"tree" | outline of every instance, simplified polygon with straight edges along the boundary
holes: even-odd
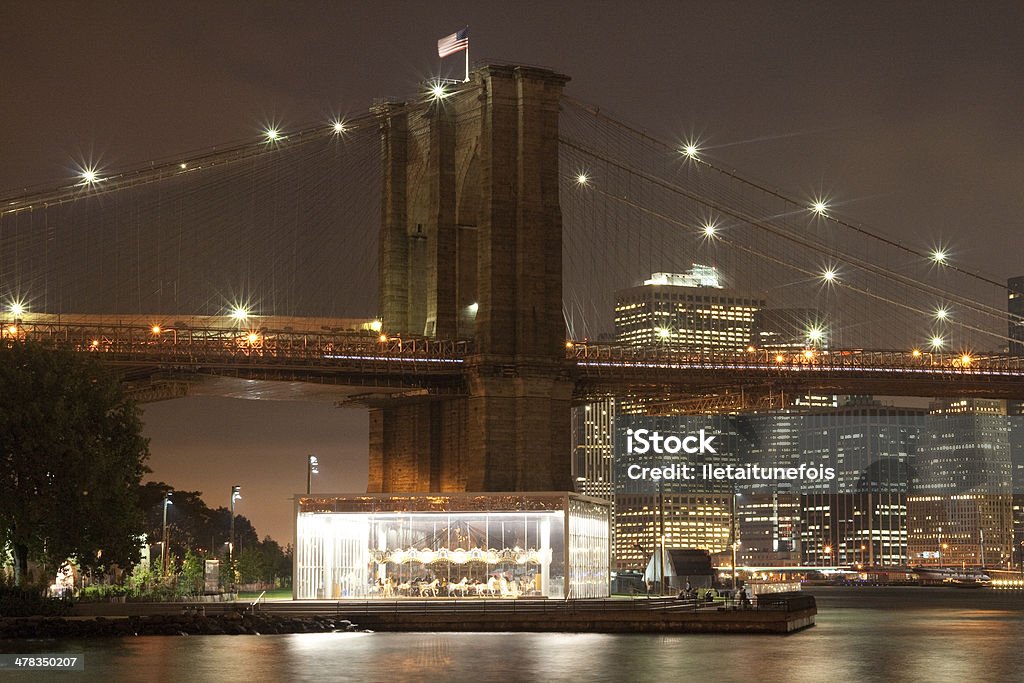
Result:
[[[126,567],[138,561],[138,537],[142,530],[142,517],[138,505],[138,489],[148,455],[148,441],[141,436],[142,424],[137,406],[126,398],[118,381],[97,361],[66,350],[56,350],[31,342],[6,341],[0,344],[0,546],[9,545],[14,557],[16,581],[25,582],[29,559],[40,561],[48,572],[68,557],[75,557],[84,569],[95,569],[115,563]]]
[[[267,568],[263,554],[258,547],[247,547],[240,552],[237,565],[241,583],[253,583],[266,580]]]
[[[205,569],[202,558],[195,554],[190,549],[186,551],[182,565],[181,574],[181,583],[186,594],[201,594],[203,591],[203,584]]]

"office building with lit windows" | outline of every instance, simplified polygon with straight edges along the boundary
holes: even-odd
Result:
[[[609,397],[602,400],[573,408],[572,413],[572,471],[575,483],[574,488],[577,493],[594,498],[606,501],[610,507],[611,519],[614,520],[614,451],[612,438],[616,407],[615,398]],[[615,528],[613,523],[610,533],[613,544]]]
[[[644,569],[663,535],[666,548],[707,550],[713,555],[729,549],[733,508],[734,482],[697,477],[693,479],[634,479],[629,476],[629,466],[660,468],[686,465],[699,471],[702,466],[719,467],[739,464],[739,454],[747,449],[744,417],[728,415],[702,416],[643,416],[619,414],[615,421],[615,509],[614,556],[617,569]],[[715,436],[715,453],[630,453],[628,443],[630,430],[642,429],[666,435],[697,434],[702,430]]]
[[[749,345],[754,314],[765,306],[765,300],[761,297],[725,288],[716,267],[696,264],[685,274],[655,273],[641,286],[616,291],[615,326],[617,342],[630,346],[667,349],[700,353],[741,351]]]
[[[729,551],[730,525],[732,521],[732,495],[728,493],[689,493],[671,490],[663,493],[621,493],[616,496],[615,539],[614,557],[616,569],[643,571],[653,554],[660,548],[659,539],[663,534],[666,549],[703,549],[713,554]]]
[[[739,494],[736,499],[737,523],[739,541],[737,559],[739,566],[753,567],[792,566],[800,563],[800,500],[798,494],[774,492],[763,494]]]
[[[803,564],[818,566],[850,565],[899,566],[907,562],[907,500],[925,418],[925,410],[883,406],[875,401],[860,398],[840,408],[812,412],[802,417],[800,439],[801,461],[834,468],[837,477],[831,481],[801,481],[799,487],[801,502],[801,551]]]
[[[572,441],[573,447],[572,470],[576,484],[575,488],[577,493],[610,501],[613,497],[613,475],[614,452],[612,438],[616,407],[614,398],[609,397],[602,400],[584,405],[573,409],[572,424]]]
[[[929,411],[927,426],[923,437],[911,494],[908,498],[909,551],[911,564],[1007,567],[1011,560],[1013,538],[1012,477],[1008,420],[1004,401],[984,399],[957,399],[934,402]]]

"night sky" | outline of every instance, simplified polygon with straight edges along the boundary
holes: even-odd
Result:
[[[1024,272],[1021,244],[1024,176],[1024,6],[1019,3],[487,2],[462,3],[364,2],[14,2],[0,7],[0,195],[66,182],[83,161],[113,169],[257,135],[270,120],[291,126],[366,110],[375,96],[407,97],[438,70],[435,41],[468,23],[472,57],[547,66],[572,76],[567,93],[663,138],[701,140],[705,156],[798,197],[827,194],[842,215],[914,246],[948,245],[953,257],[997,279]],[[275,403],[209,398],[146,405],[147,434],[152,438],[152,476],[183,489],[200,489],[211,506],[227,504],[231,483],[244,486],[239,512],[250,517],[260,532],[291,541],[290,495],[304,487],[304,455],[316,452],[323,462],[319,490],[356,491],[366,486],[366,415],[317,403]],[[446,61],[447,76],[461,70],[460,54]]]

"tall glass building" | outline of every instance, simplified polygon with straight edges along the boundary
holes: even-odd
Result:
[[[801,496],[801,547],[803,564],[819,566],[848,565],[900,566],[907,563],[907,500],[925,418],[924,410],[885,407],[876,402],[862,399],[844,407],[805,415],[801,423],[800,446],[802,461],[832,467],[837,475],[833,481],[803,481],[798,485]]]
[[[1013,538],[1011,461],[1010,456],[1009,423],[1003,401],[980,399],[958,399],[932,403],[912,489],[908,502],[909,551],[911,564],[1010,566]]]

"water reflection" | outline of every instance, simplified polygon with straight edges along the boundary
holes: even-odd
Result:
[[[118,640],[0,643],[3,652],[83,652],[87,664],[82,680],[206,681],[325,681],[343,678],[365,681],[385,681],[415,677],[437,680],[644,681],[677,680],[894,680],[917,681],[954,680],[1018,680],[1024,668],[1024,594],[946,589],[853,589],[815,588],[821,610],[816,628],[792,636],[592,634],[442,633],[308,634],[252,637],[240,636],[144,637]],[[40,674],[34,680],[54,680],[54,674]]]

